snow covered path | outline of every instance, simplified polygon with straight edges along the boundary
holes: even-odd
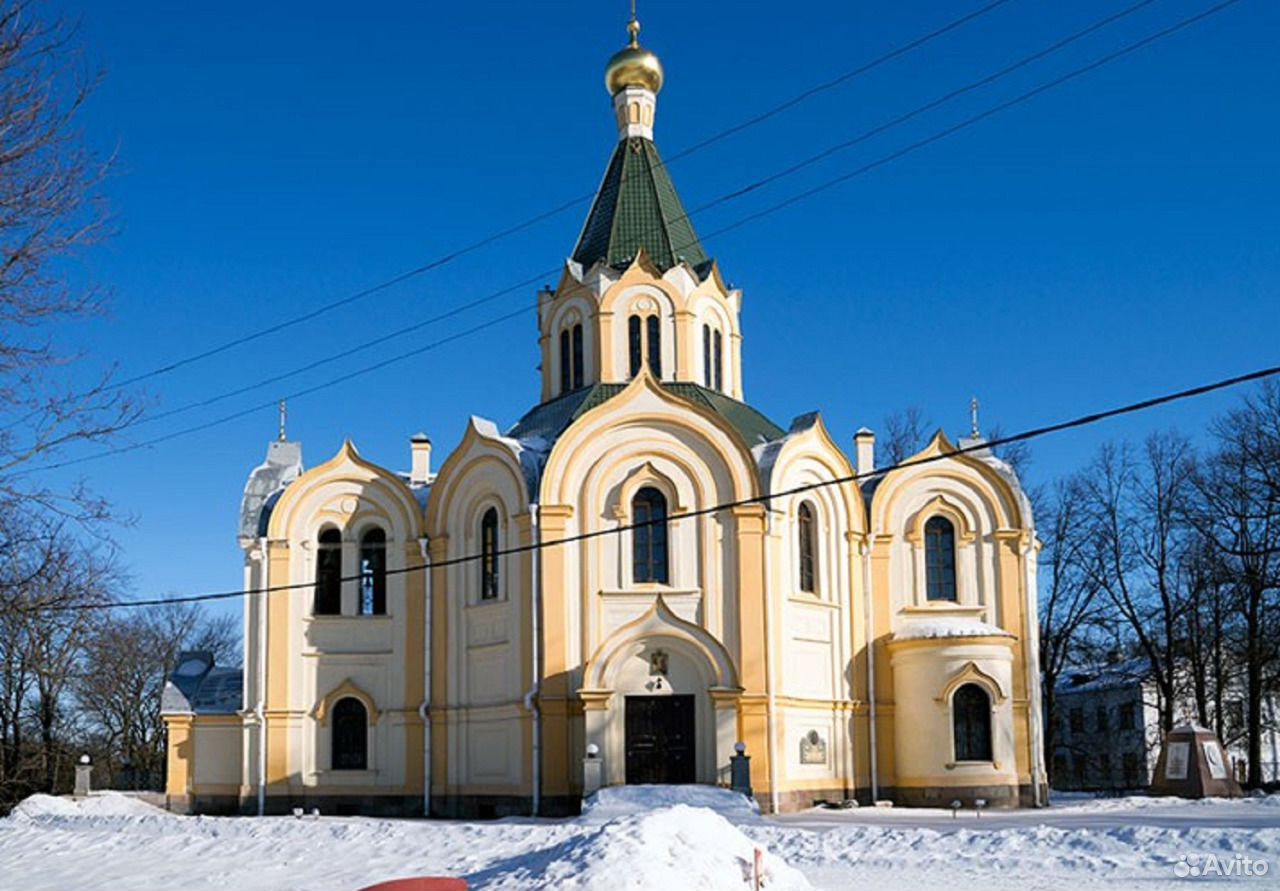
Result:
[[[1233,802],[1190,802],[1143,798],[1075,801],[1048,810],[952,818],[948,812],[871,809],[808,812],[775,819],[762,818],[726,793],[702,788],[685,793],[620,791],[580,819],[562,821],[515,819],[486,823],[345,818],[189,818],[172,816],[121,796],[99,796],[78,805],[58,799],[32,798],[0,824],[0,891],[59,889],[158,891],[174,889],[349,891],[382,879],[425,874],[462,875],[479,891],[691,891],[745,888],[743,868],[756,844],[768,850],[769,891],[856,888],[964,891],[968,889],[1046,889],[1087,887],[1170,888],[1189,884],[1175,876],[1172,865],[1185,854],[1215,855],[1224,863],[1237,856],[1267,859],[1271,868],[1265,877],[1198,880],[1257,888],[1280,888],[1280,797]]]

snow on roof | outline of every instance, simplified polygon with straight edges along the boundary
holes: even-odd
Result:
[[[932,618],[914,618],[906,620],[901,628],[894,633],[895,641],[988,636],[1015,637],[1010,632],[995,626],[970,618],[948,616]]]

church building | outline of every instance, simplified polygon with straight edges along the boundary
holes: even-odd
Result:
[[[238,534],[245,560],[244,667],[219,666],[205,653],[184,653],[164,692],[170,806],[188,812],[282,813],[298,807],[332,813],[479,816],[577,813],[590,759],[603,784],[686,783],[727,785],[735,747],[745,747],[753,792],[765,811],[795,810],[825,800],[944,806],[984,798],[991,807],[1044,804],[1036,614],[1036,539],[1030,505],[1014,473],[973,435],[962,454],[941,431],[907,466],[876,470],[873,433],[862,429],[847,456],[815,412],[780,426],[747,403],[740,317],[743,299],[699,240],[653,139],[663,68],[630,22],[631,41],[605,69],[618,138],[585,223],[555,287],[537,294],[541,377],[536,404],[510,427],[472,416],[458,447],[435,467],[429,437],[409,440],[407,473],[379,465],[345,441],[327,461],[305,470],[299,442],[276,441],[245,487]]]

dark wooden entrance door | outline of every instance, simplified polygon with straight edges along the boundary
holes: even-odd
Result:
[[[625,698],[625,769],[627,784],[655,783],[660,784],[695,783],[695,697],[691,695],[667,695],[663,696],[629,696]]]

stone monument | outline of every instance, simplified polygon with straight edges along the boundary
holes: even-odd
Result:
[[[1194,798],[1217,797],[1240,797],[1243,792],[1231,773],[1231,765],[1220,742],[1214,733],[1207,728],[1190,723],[1177,726],[1166,735],[1150,788],[1150,794]]]

